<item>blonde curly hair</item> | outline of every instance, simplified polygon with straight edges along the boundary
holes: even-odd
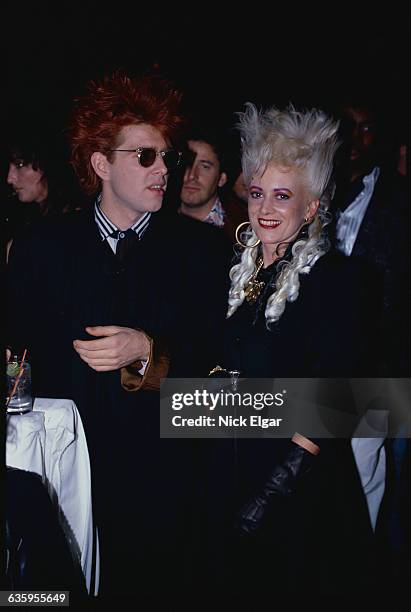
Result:
[[[295,301],[298,297],[300,285],[299,274],[308,274],[315,263],[330,247],[323,230],[330,220],[328,209],[333,193],[332,173],[334,155],[339,145],[338,136],[338,123],[326,115],[323,111],[316,109],[298,111],[291,105],[282,111],[274,107],[260,113],[253,104],[247,103],[245,112],[240,114],[239,127],[242,139],[242,163],[245,183],[249,186],[254,174],[263,173],[269,164],[273,163],[285,168],[298,168],[301,172],[309,195],[312,200],[318,199],[320,203],[316,213],[308,228],[307,235],[297,240],[292,247],[291,259],[280,263],[274,291],[268,299],[265,312],[267,326],[279,320],[285,308],[287,301]],[[229,295],[229,306],[227,316],[231,316],[245,299],[244,287],[256,271],[256,262],[260,248],[254,245],[258,239],[251,227],[241,235],[242,242],[247,245],[241,256],[240,262],[233,266],[230,272],[231,284]]]

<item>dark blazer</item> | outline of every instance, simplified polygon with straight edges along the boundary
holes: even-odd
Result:
[[[14,240],[9,259],[8,316],[8,343],[14,347],[27,347],[32,369],[34,395],[73,398],[81,413],[88,441],[93,473],[94,499],[102,552],[102,590],[134,589],[137,569],[143,586],[155,575],[159,582],[171,576],[168,566],[163,577],[160,566],[168,563],[167,550],[172,550],[176,540],[180,542],[179,549],[184,554],[184,540],[180,532],[189,513],[190,483],[194,470],[191,441],[159,440],[159,394],[152,391],[127,392],[120,384],[120,371],[97,373],[82,361],[72,347],[73,339],[87,339],[86,325],[121,325],[140,329],[167,344],[171,355],[170,376],[203,376],[214,364],[214,352],[220,337],[226,309],[227,271],[230,255],[222,236],[215,228],[183,217],[169,218],[159,213],[153,215],[148,229],[131,253],[127,265],[120,264],[106,241],[102,241],[91,210],[44,222]]]
[[[404,179],[396,174],[382,170],[360,227],[351,256],[355,261],[365,261],[374,266],[383,283],[383,375],[395,377],[409,375],[410,358],[407,354],[406,337],[404,326],[405,318],[408,314],[410,305],[410,278],[409,233],[410,207]]]
[[[264,313],[266,300],[262,300],[259,316],[255,322],[256,306],[245,303],[227,320],[225,337],[226,365],[229,369],[237,369],[249,377],[338,377],[373,376],[378,373],[378,356],[381,328],[381,280],[372,267],[364,263],[357,263],[337,253],[330,253],[320,258],[307,276],[301,273],[299,295],[295,302],[287,302],[279,322],[272,325],[271,331],[267,331]],[[266,284],[267,300],[272,290]]]
[[[74,338],[86,339],[85,325],[119,325],[137,327],[154,336],[159,336],[167,342],[172,355],[171,374],[201,375],[211,359],[209,351],[213,343],[207,341],[224,319],[226,306],[227,271],[231,255],[230,248],[216,229],[184,217],[168,217],[160,213],[153,215],[149,228],[131,254],[126,266],[119,263],[106,241],[102,241],[91,211],[85,211],[54,220],[41,220],[32,231],[24,232],[14,240],[9,257],[8,342],[16,348],[28,347],[32,361],[34,394],[53,395],[64,392],[69,396],[76,393],[77,383],[73,373],[78,374],[81,361],[73,352],[71,343]],[[195,337],[206,341],[201,349],[181,334],[183,330],[193,332]],[[72,376],[66,374],[73,369]]]

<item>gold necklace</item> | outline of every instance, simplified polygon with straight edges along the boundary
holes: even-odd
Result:
[[[246,284],[244,290],[245,297],[248,303],[253,303],[256,301],[260,294],[264,286],[264,281],[257,281],[256,279],[262,267],[264,262],[262,257],[258,257],[256,264],[256,270]]]

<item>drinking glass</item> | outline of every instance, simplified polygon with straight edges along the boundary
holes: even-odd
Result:
[[[13,356],[7,364],[7,392],[6,407],[8,413],[18,413],[22,414],[31,411],[33,402],[31,392],[31,368],[29,363]]]

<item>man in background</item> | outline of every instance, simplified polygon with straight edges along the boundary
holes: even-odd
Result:
[[[180,212],[197,220],[211,224],[223,230],[231,242],[235,242],[235,234],[237,226],[241,223],[248,220],[247,209],[245,205],[224,199],[223,188],[230,182],[229,143],[224,141],[221,134],[215,129],[200,125],[199,127],[193,127],[187,141],[188,151],[188,157],[181,190],[181,199]]]

